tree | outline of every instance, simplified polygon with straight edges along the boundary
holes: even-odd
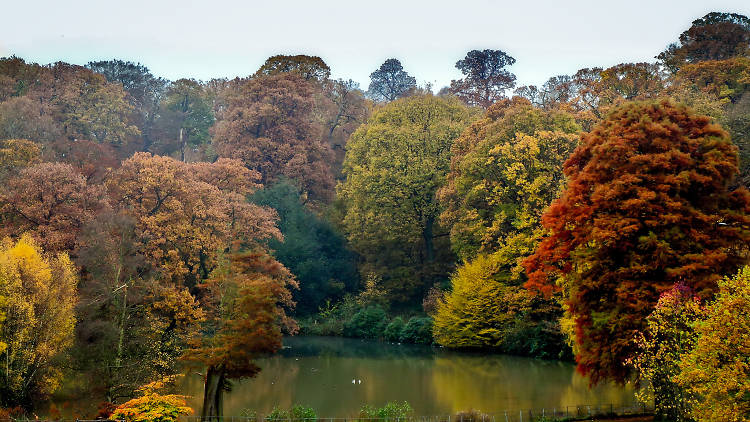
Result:
[[[365,95],[359,88],[359,84],[351,80],[329,80],[323,85],[323,89],[326,101],[321,101],[324,116],[327,141],[335,157],[335,163],[333,167],[333,171],[336,177],[340,177],[341,165],[344,159],[346,143],[354,131],[367,120],[371,110],[371,102],[365,99]]]
[[[645,330],[645,320],[662,292],[681,280],[703,299],[715,293],[717,281],[725,274],[731,273],[744,263],[750,223],[750,194],[743,188],[730,191],[728,187],[737,174],[737,153],[726,132],[712,123],[709,117],[694,114],[690,109],[665,100],[660,102],[631,102],[617,108],[589,134],[583,134],[581,144],[565,163],[565,173],[569,180],[567,188],[545,213],[541,221],[549,233],[523,265],[529,277],[526,287],[549,294],[561,289],[566,305],[566,318],[575,325],[576,358],[579,371],[590,376],[593,383],[608,378],[624,381],[630,372],[622,363],[634,353],[631,340],[635,332]]]
[[[439,303],[434,318],[433,334],[436,342],[442,346],[454,348],[489,348],[508,353],[555,359],[565,357],[568,352],[557,321],[561,313],[560,307],[553,301],[531,295],[514,281],[506,269],[508,262],[499,253],[481,254],[458,268],[451,280],[452,289]]]
[[[0,196],[0,220],[3,226],[0,230],[3,236],[17,236],[27,232],[32,235],[43,249],[49,252],[70,252],[75,249],[77,236],[84,225],[93,219],[96,214],[107,206],[106,192],[101,187],[88,184],[84,177],[70,165],[58,163],[40,163],[23,169],[16,175],[7,181],[6,188]]]
[[[223,265],[217,268],[203,285],[203,306],[209,310],[204,330],[206,334],[197,338],[190,349],[185,352],[184,359],[190,364],[206,367],[202,418],[223,416],[223,395],[229,388],[231,379],[242,379],[256,376],[260,369],[256,362],[258,358],[281,349],[282,327],[295,333],[297,325],[287,317],[284,309],[294,306],[289,289],[297,286],[295,279],[286,268],[263,251],[231,254]]]
[[[121,146],[127,143],[130,137],[141,134],[139,129],[130,123],[130,116],[134,109],[128,100],[125,92],[120,84],[114,83],[108,83],[105,77],[79,66],[74,66],[63,63],[56,63],[51,69],[54,79],[51,102],[59,109],[62,124],[66,134],[71,139],[75,138],[92,139],[102,143],[109,143]]]
[[[160,102],[168,83],[165,79],[155,77],[145,65],[114,59],[106,61],[89,62],[86,67],[97,73],[104,75],[107,81],[122,84],[123,88],[129,95],[129,99],[139,116],[138,126],[144,139],[144,149],[148,151],[153,141],[153,126],[158,114]]]
[[[218,263],[219,253],[234,243],[241,244],[249,239],[261,239],[280,235],[275,226],[275,213],[265,208],[246,203],[243,196],[256,188],[257,174],[248,170],[237,160],[220,160],[214,164],[205,163],[187,164],[167,157],[153,156],[148,153],[137,153],[112,174],[107,183],[111,197],[117,209],[132,217],[134,221],[138,249],[166,280],[172,280],[175,284],[193,287],[201,280],[206,278]],[[229,179],[234,183],[223,183]]]
[[[657,57],[670,71],[675,72],[685,64],[714,60],[723,60],[738,56],[747,55],[750,47],[750,19],[743,15],[732,13],[711,12],[693,22],[691,27],[679,35],[679,42],[671,44],[664,52],[660,53]]]
[[[38,163],[40,159],[40,147],[35,143],[25,139],[8,139],[0,141],[0,178],[4,179],[25,167]]]
[[[281,73],[292,72],[299,73],[305,80],[312,80],[323,81],[329,78],[330,74],[330,68],[319,56],[295,55],[277,55],[269,57],[256,73],[257,76],[264,75],[273,75]]]
[[[63,132],[58,122],[56,122],[50,114],[43,111],[45,109],[28,97],[24,96],[22,97],[14,97],[0,103],[0,139],[28,139],[42,143],[49,144],[61,137]]]
[[[217,121],[213,129],[214,145],[219,156],[242,160],[248,168],[258,172],[261,176],[260,182],[264,184],[274,183],[281,175],[289,178],[314,200],[327,200],[332,196],[333,178],[331,167],[333,155],[329,146],[324,143],[320,126],[315,124],[311,115],[314,104],[313,95],[313,85],[298,75],[291,73],[282,73],[277,75],[257,77],[226,90],[222,100],[226,105],[217,117]]]
[[[412,89],[416,88],[416,79],[404,71],[400,61],[394,58],[386,60],[379,68],[370,74],[370,78],[371,82],[367,92],[370,97],[376,101],[383,102],[388,102],[393,101],[408,94]]]
[[[61,368],[56,360],[72,344],[75,321],[74,310],[76,298],[77,271],[65,252],[54,256],[47,256],[28,235],[24,235],[16,243],[6,237],[0,248],[0,297],[6,298],[0,310],[6,317],[0,331],[0,341],[7,345],[2,355],[3,369],[0,373],[0,405],[7,407],[20,405],[30,410],[38,400],[46,398],[58,388],[62,377]]]
[[[161,113],[157,122],[158,140],[158,148],[164,152],[169,153],[175,150],[179,151],[180,160],[185,162],[185,153],[189,146],[195,147],[207,144],[209,140],[209,129],[214,123],[213,110],[204,86],[192,79],[179,79],[169,85],[161,105]]]
[[[449,92],[457,96],[471,106],[479,106],[485,109],[497,101],[505,97],[505,91],[515,86],[516,77],[504,67],[514,65],[516,60],[501,50],[473,50],[468,52],[465,58],[456,62],[456,68],[462,72],[465,78],[451,81]]]
[[[438,197],[446,208],[441,215],[441,223],[450,229],[452,247],[461,259],[470,260],[480,252],[489,253],[504,249],[510,262],[518,261],[511,270],[519,282],[522,271],[520,260],[532,253],[543,232],[539,226],[543,211],[564,188],[563,163],[576,147],[580,128],[571,115],[560,111],[543,111],[533,107],[529,102],[516,98],[510,101],[504,100],[490,107],[484,118],[473,123],[452,146],[451,165],[446,184],[439,190]]]
[[[437,220],[442,208],[435,196],[436,191],[444,182],[449,165],[451,145],[471,120],[472,113],[456,99],[445,99],[426,95],[395,101],[375,111],[368,121],[353,134],[348,144],[343,170],[346,180],[339,185],[338,192],[345,209],[343,225],[348,238],[354,248],[363,258],[362,275],[371,272],[382,276],[384,285],[392,300],[404,303],[419,297],[438,279],[444,279],[449,271],[452,258],[445,242],[446,230]]]
[[[680,360],[682,355],[694,347],[697,336],[693,328],[694,324],[702,318],[705,311],[700,301],[686,286],[679,284],[662,293],[653,311],[646,319],[647,329],[642,333],[637,333],[636,342],[638,348],[634,357],[627,362],[633,366],[642,385],[636,396],[643,402],[654,402],[656,414],[665,420],[678,421],[689,420],[690,404],[691,400],[689,391],[675,380],[680,373]]]
[[[279,217],[278,226],[284,238],[283,242],[273,238],[267,242],[268,248],[276,259],[293,273],[299,282],[301,288],[293,292],[297,315],[311,314],[317,312],[326,299],[337,300],[347,292],[352,292],[358,284],[358,275],[356,269],[356,256],[348,250],[345,238],[334,230],[331,224],[305,207],[300,196],[298,189],[285,180],[276,184],[257,191],[250,197],[253,203],[275,209]]]
[[[180,415],[189,415],[194,412],[187,404],[184,396],[172,394],[160,394],[159,390],[163,389],[165,385],[171,379],[166,379],[147,384],[139,388],[140,397],[131,400],[117,407],[113,413],[109,416],[109,419],[130,422],[177,422]]]
[[[719,290],[714,301],[707,306],[706,317],[695,325],[697,336],[695,347],[682,356],[680,363],[681,372],[676,378],[681,387],[686,389],[693,395],[691,416],[697,421],[745,421],[750,413],[750,371],[747,364],[750,354],[750,317],[747,312],[750,302],[750,269],[744,267],[734,276],[725,278],[719,281]]]

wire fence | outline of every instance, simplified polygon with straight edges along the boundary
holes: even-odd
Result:
[[[260,415],[254,416],[228,416],[207,418],[198,416],[181,417],[184,422],[547,422],[584,420],[598,418],[640,416],[653,414],[654,409],[651,405],[635,403],[624,405],[607,404],[603,405],[583,405],[515,410],[487,413],[476,410],[466,411],[452,415],[430,416],[380,417],[329,417],[297,418],[292,416],[285,418],[274,418]]]
[[[232,416],[214,417],[186,416],[180,417],[180,421],[185,422],[558,422],[607,418],[651,415],[654,411],[654,406],[640,403],[623,405],[583,405],[502,411],[489,413],[473,410],[459,412],[453,415],[428,416],[362,417],[358,416],[346,417],[327,417],[299,418],[292,416],[285,418],[275,418],[268,416],[257,415],[253,416]],[[22,417],[14,418],[0,419],[0,422],[124,422],[117,420],[98,419],[94,420],[80,419],[46,419]]]

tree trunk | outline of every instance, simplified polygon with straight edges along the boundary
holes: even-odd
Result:
[[[215,420],[223,416],[223,396],[225,388],[225,373],[223,364],[218,366],[212,366],[208,367],[205,380],[203,407],[201,417],[203,421]]]
[[[430,262],[434,261],[434,250],[433,237],[434,217],[431,216],[427,218],[425,226],[423,230],[423,235],[425,247],[425,251],[426,261]]]
[[[179,138],[181,157],[181,161],[185,163],[185,155],[186,143],[183,138],[184,134],[184,130],[181,126],[179,134]]]

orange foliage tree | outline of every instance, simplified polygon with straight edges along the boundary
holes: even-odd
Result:
[[[694,114],[690,109],[664,101],[629,103],[616,109],[590,133],[583,135],[581,144],[564,165],[569,181],[567,188],[543,215],[543,224],[550,232],[524,264],[529,278],[526,287],[549,294],[560,288],[566,301],[566,317],[574,327],[575,352],[579,371],[590,376],[593,383],[608,378],[623,381],[628,377],[628,369],[622,363],[633,354],[633,333],[645,329],[645,320],[662,292],[681,280],[703,298],[711,297],[721,276],[733,272],[746,261],[747,243],[750,239],[750,194],[744,189],[731,190],[727,187],[737,174],[737,152],[726,133],[707,117]]]
[[[261,370],[255,362],[258,357],[275,352],[281,348],[282,327],[291,332],[296,331],[296,323],[285,315],[284,307],[291,308],[293,304],[289,288],[298,287],[295,279],[287,269],[263,250],[230,254],[201,287],[203,307],[208,310],[202,336],[194,339],[192,348],[188,349],[183,358],[192,365],[206,367],[204,398],[202,417],[220,417],[223,413],[223,395],[229,388],[229,380],[253,377]]]
[[[314,122],[312,114],[314,85],[298,74],[289,72],[253,78],[248,81],[224,90],[221,100],[225,105],[218,114],[216,123],[212,130],[216,152],[222,157],[241,159],[248,168],[258,172],[263,185],[275,181],[282,175],[292,180],[314,199],[327,199],[331,197],[334,183],[331,167],[334,157],[330,147],[323,141],[322,127]]]

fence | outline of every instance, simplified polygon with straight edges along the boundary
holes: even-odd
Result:
[[[636,404],[620,405],[609,404],[605,405],[584,405],[503,411],[499,412],[487,413],[476,410],[460,412],[454,415],[390,417],[371,418],[354,416],[350,417],[332,417],[298,418],[293,417],[278,419],[268,417],[256,416],[231,416],[204,418],[197,416],[182,417],[183,422],[547,422],[585,420],[593,418],[620,417],[647,415],[652,414],[654,410],[653,406],[642,404]]]

